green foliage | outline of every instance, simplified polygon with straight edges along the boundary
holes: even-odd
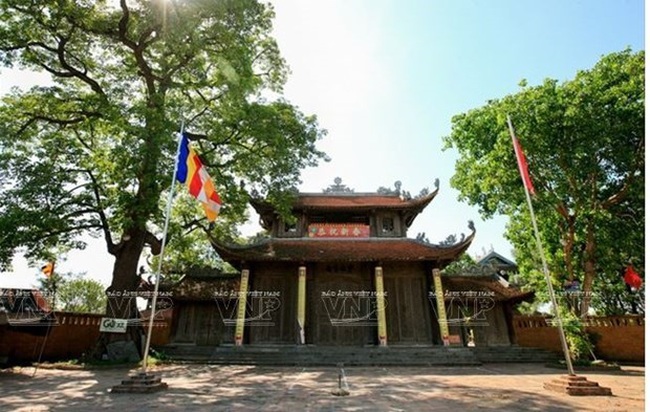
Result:
[[[53,305],[55,310],[80,313],[96,313],[101,314],[105,313],[107,299],[104,286],[96,280],[84,278],[85,274],[77,274],[67,273],[61,274],[55,273],[52,276],[39,279],[41,290],[45,291],[49,302]]]
[[[645,282],[642,286],[640,290],[633,290],[626,284],[622,281],[622,277],[618,274],[605,274],[598,278],[595,284],[595,290],[597,290],[593,298],[593,306],[597,314],[605,316],[614,316],[628,314],[634,314],[645,315]]]
[[[204,230],[235,237],[232,227],[245,221],[249,193],[254,191],[276,203],[280,210],[288,210],[286,191],[298,185],[300,170],[327,158],[315,145],[324,134],[315,116],[306,115],[279,96],[289,71],[271,34],[274,14],[271,6],[252,0],[197,1],[137,1],[121,2],[64,0],[55,2],[8,0],[0,2],[0,65],[49,72],[53,84],[7,94],[0,103],[0,266],[6,267],[17,248],[24,247],[29,259],[42,259],[54,248],[82,248],[81,234],[101,235],[117,260],[113,286],[131,287],[143,247],[149,245],[154,254],[159,250],[167,195],[170,186],[177,143],[176,134],[182,119],[224,202],[217,226],[208,226],[195,200],[189,201],[186,189],[178,186],[168,249],[174,251],[174,260],[208,259],[207,252],[196,243],[208,243],[198,235]]]
[[[539,315],[541,312],[541,305],[537,299],[535,302],[522,302],[516,306],[516,310],[518,314],[525,315]]]
[[[449,275],[461,273],[468,269],[472,269],[476,266],[476,262],[474,260],[469,254],[465,252],[460,257],[460,258],[453,262],[443,269],[441,273]]]
[[[497,213],[510,216],[506,235],[513,245],[520,272],[535,290],[547,289],[540,270],[542,266],[535,245],[531,222],[506,120],[510,115],[529,163],[530,174],[537,193],[534,199],[535,212],[554,286],[561,290],[564,280],[579,279],[583,287],[582,314],[590,305],[590,296],[602,277],[613,277],[631,259],[639,269],[644,266],[644,167],[645,161],[644,52],[625,51],[604,56],[592,69],[578,72],[575,78],[563,83],[549,78],[538,86],[530,86],[524,81],[519,92],[487,102],[485,106],[455,116],[452,120],[452,133],[444,139],[447,148],[456,148],[460,155],[450,184],[460,191],[460,200],[479,206],[482,216],[489,217]]]
[[[57,309],[69,312],[105,314],[106,306],[106,298],[105,287],[100,283],[92,279],[85,279],[78,277],[66,281],[59,285],[56,296],[57,302]]]
[[[570,355],[572,360],[584,359],[588,359],[593,352],[594,346],[582,325],[581,319],[572,311],[561,308],[560,312],[562,317],[563,327]]]

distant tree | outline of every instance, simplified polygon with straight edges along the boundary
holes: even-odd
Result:
[[[591,70],[580,71],[574,79],[563,83],[548,79],[538,86],[529,86],[523,81],[519,92],[500,99],[489,100],[486,105],[455,116],[452,121],[452,133],[445,138],[446,148],[456,148],[460,155],[450,184],[461,192],[460,199],[479,206],[484,217],[500,213],[510,217],[506,235],[513,245],[520,272],[536,291],[546,290],[541,273],[541,265],[535,247],[531,223],[505,117],[511,116],[521,143],[529,161],[529,168],[536,191],[534,204],[546,256],[557,288],[561,289],[565,281],[579,280],[583,289],[579,312],[584,316],[591,306],[592,295],[609,280],[622,283],[618,274],[621,267],[631,260],[638,269],[644,268],[644,227],[645,103],[644,52],[624,51],[605,55]],[[545,293],[537,293],[538,298],[545,298]]]
[[[65,280],[57,287],[56,302],[56,306],[57,310],[71,312],[105,314],[107,303],[106,288],[99,282],[95,280],[76,276]]]
[[[465,252],[455,261],[450,264],[442,270],[442,273],[450,275],[455,274],[460,274],[465,273],[470,270],[476,271],[475,270],[477,263],[469,254]],[[456,243],[455,235],[453,240],[450,244]]]
[[[105,313],[107,301],[106,292],[106,288],[99,282],[95,280],[85,278],[86,273],[76,273],[67,272],[61,274],[56,272],[51,276],[39,278],[39,289],[45,292],[45,296],[54,310],[82,313]]]
[[[38,289],[43,292],[46,300],[52,309],[56,309],[57,302],[56,299],[56,295],[58,291],[58,287],[63,283],[64,279],[62,275],[56,271],[48,276],[43,276],[38,278]]]

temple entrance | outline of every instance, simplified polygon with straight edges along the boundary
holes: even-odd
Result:
[[[376,301],[373,295],[372,276],[372,268],[367,265],[355,263],[330,263],[315,265],[312,274],[308,276],[308,282],[307,286],[309,319],[306,334],[307,343],[322,345],[345,346],[361,346],[376,343],[377,326],[376,307]]]
[[[420,271],[406,270],[397,266],[384,266],[384,286],[387,293],[387,304],[386,309],[388,345],[428,345],[432,343],[432,330],[435,326],[431,318],[429,305],[427,301],[428,293],[425,267]]]

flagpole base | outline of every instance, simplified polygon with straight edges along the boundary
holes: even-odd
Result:
[[[156,374],[148,372],[141,372],[130,376],[124,380],[120,384],[112,387],[110,391],[112,393],[151,393],[166,389],[168,388],[167,383],[161,381],[161,377]]]
[[[558,378],[552,380],[552,381],[544,383],[544,388],[556,392],[567,394],[571,396],[612,396],[611,388],[602,387],[596,382],[590,381],[585,377],[574,375],[563,375]]]
[[[336,389],[331,391],[331,394],[335,396],[347,396],[351,393],[350,392],[342,388],[338,388]]]

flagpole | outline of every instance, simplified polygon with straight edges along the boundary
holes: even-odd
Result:
[[[527,202],[529,209],[534,230],[536,243],[541,260],[542,260],[543,270],[552,305],[554,310],[559,332],[563,351],[569,374],[571,375],[575,375],[570,355],[559,310],[551,280],[540,237],[529,191],[524,179],[521,168],[519,164],[520,172],[524,186]],[[516,151],[516,138],[513,126],[509,114],[507,118],[508,125],[513,145]]]
[[[181,121],[180,133],[179,134],[176,154],[174,158],[174,168],[168,198],[165,215],[165,219],[157,270],[156,271],[155,283],[153,295],[151,303],[147,335],[143,357],[142,372],[146,374],[148,361],[148,354],[150,346],[152,333],[154,316],[159,288],[161,271],[166,243],[166,239],[170,217],[170,213],[172,205],[176,180],[176,176],[178,169],[178,161],[184,129],[184,121]]]

